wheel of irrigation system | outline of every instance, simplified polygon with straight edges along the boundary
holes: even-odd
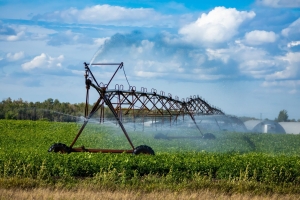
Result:
[[[211,133],[205,133],[202,138],[205,139],[216,139],[215,135],[214,135]]]
[[[151,155],[155,155],[155,154],[152,148],[146,145],[143,145],[136,147],[133,152],[134,155],[145,154]]]
[[[64,144],[60,143],[56,143],[52,145],[48,150],[48,152],[63,153],[69,153],[71,152],[71,148]]]

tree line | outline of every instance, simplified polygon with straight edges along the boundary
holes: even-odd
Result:
[[[60,102],[59,100],[50,98],[42,102],[31,102],[25,101],[20,98],[16,100],[12,100],[10,97],[0,102],[0,119],[5,119],[28,120],[38,120],[61,121],[76,121],[78,116],[82,115],[84,109],[85,103],[76,104],[72,104],[64,102]]]
[[[27,120],[45,120],[49,121],[70,122],[75,122],[81,119],[84,115],[85,103],[80,103],[72,104],[68,102],[61,102],[57,99],[48,98],[48,99],[42,102],[31,102],[25,101],[20,98],[16,100],[12,100],[10,97],[6,99],[1,101],[0,104],[0,119],[4,119]],[[105,116],[110,115],[106,107],[105,112]],[[90,109],[93,105],[89,105]]]
[[[85,109],[85,103],[72,104],[68,102],[61,102],[57,99],[48,98],[48,99],[42,102],[31,102],[25,101],[20,98],[16,100],[12,100],[10,97],[6,99],[1,101],[0,104],[0,119],[30,120],[44,120],[49,121],[70,122],[74,122],[83,120]],[[142,109],[135,109],[135,112],[129,112],[126,116],[122,116],[122,119],[129,121],[136,117],[140,117],[149,112]],[[107,106],[104,106],[104,118],[109,119],[115,119],[112,113]],[[100,111],[92,115],[95,120],[100,118]],[[89,104],[89,110],[90,112],[93,106]],[[126,108],[122,108],[122,112],[127,109]]]
[[[6,99],[1,101],[0,104],[0,119],[5,119],[28,120],[45,120],[49,121],[72,122],[80,121],[80,117],[84,116],[85,103],[80,103],[72,104],[68,102],[61,102],[57,99],[49,98],[42,102],[31,102],[25,101],[20,98],[16,100],[12,100],[10,97]],[[295,122],[295,119],[288,119],[288,115],[286,110],[281,110],[279,113],[277,118],[275,118],[275,121],[280,122]],[[104,112],[104,116],[109,118],[113,117],[111,111],[105,106]],[[250,119],[254,119],[255,118],[241,117],[241,121],[246,121]],[[89,111],[93,105],[89,105]],[[96,113],[95,117],[100,117]],[[297,120],[300,122],[300,119]]]

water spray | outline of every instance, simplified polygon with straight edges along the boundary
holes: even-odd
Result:
[[[79,130],[70,146],[60,143],[53,144],[48,151],[53,152],[69,153],[74,152],[85,152],[120,153],[147,154],[154,155],[153,149],[145,144],[137,146],[134,145],[123,123],[125,119],[131,119],[134,123],[140,118],[144,128],[146,118],[150,118],[155,123],[159,121],[163,123],[168,122],[171,124],[176,122],[181,117],[183,121],[187,117],[193,121],[193,123],[197,129],[199,135],[195,136],[177,136],[177,138],[208,139],[215,139],[216,137],[211,133],[203,133],[199,125],[195,119],[195,115],[224,115],[224,113],[219,109],[210,105],[204,100],[198,96],[195,95],[188,98],[179,100],[177,96],[174,97],[170,94],[166,95],[164,91],[157,92],[157,90],[153,88],[148,92],[146,87],[141,87],[141,91],[137,90],[135,86],[130,86],[128,90],[124,89],[123,85],[116,84],[114,88],[109,87],[112,81],[119,70],[123,68],[125,74],[126,74],[123,66],[123,62],[119,63],[95,63],[84,63],[85,71],[86,98],[84,122]],[[99,111],[99,124],[104,123],[105,115],[104,108],[108,108],[111,112],[118,125],[122,131],[130,145],[131,149],[88,149],[83,146],[79,147],[73,147],[85,128],[90,119]],[[97,66],[117,66],[117,68],[107,84],[99,84],[91,70],[91,66]],[[89,109],[89,91],[91,88],[95,89],[99,96],[90,111]],[[161,133],[154,136],[155,139],[175,139],[176,137],[172,137]],[[98,55],[98,52],[93,59]]]

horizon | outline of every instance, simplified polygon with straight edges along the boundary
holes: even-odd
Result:
[[[53,102],[57,100],[60,103],[68,103],[72,105],[77,104],[85,104],[85,102],[83,102],[73,103],[60,101],[59,99],[48,98],[42,101],[28,101],[21,98],[16,99],[12,99],[9,97],[7,98],[2,100],[0,103],[2,103],[9,100],[13,102],[22,101],[22,102],[30,104],[31,103],[35,104],[36,103],[43,103],[48,101],[51,99]],[[223,115],[236,117],[243,121],[244,119],[241,118],[247,118],[247,120],[245,121],[252,120],[257,120],[264,121],[266,120],[275,121],[277,120],[279,115],[281,111],[278,114],[278,116],[273,119],[265,118],[263,118],[262,112],[260,118],[258,118],[250,116],[239,116],[231,115],[224,113],[225,114]],[[290,119],[288,113],[287,112],[288,120],[283,122],[300,122],[300,119]],[[59,112],[59,110],[52,110],[40,108],[38,108],[40,111],[40,109],[48,111],[52,111],[62,113],[60,114],[66,115],[70,115],[68,114]],[[217,114],[211,114],[211,116],[220,116]],[[94,102],[89,102],[89,105],[93,105]],[[37,109],[36,107],[30,107],[29,108],[33,109]],[[76,117],[84,117],[82,116],[73,116]],[[27,110],[28,108],[28,107],[26,107]]]

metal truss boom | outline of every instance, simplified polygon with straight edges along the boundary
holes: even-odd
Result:
[[[157,118],[159,117],[172,119],[176,119],[180,116],[189,115],[193,121],[202,136],[204,136],[196,122],[194,116],[197,115],[224,115],[224,113],[219,109],[210,105],[203,99],[198,96],[192,96],[188,98],[179,100],[179,99],[176,95],[174,99],[171,94],[166,95],[162,90],[159,94],[156,89],[151,89],[151,92],[147,92],[147,88],[142,87],[141,91],[137,91],[135,86],[131,86],[128,90],[124,90],[122,85],[115,85],[115,89],[107,89],[119,69],[123,68],[123,62],[119,63],[91,63],[93,64],[84,63],[85,67],[86,100],[85,115],[86,120],[70,146],[72,148],[78,138],[89,120],[99,109],[100,113],[100,122],[104,122],[104,107],[107,106],[112,113],[126,137],[133,150],[134,146],[123,124],[123,116],[128,116],[134,119],[138,117],[150,117]],[[118,66],[112,77],[106,85],[100,85],[97,81],[90,69],[89,65],[114,65]],[[99,96],[98,100],[94,104],[90,112],[89,111],[89,92],[91,86],[93,88],[98,92]]]

